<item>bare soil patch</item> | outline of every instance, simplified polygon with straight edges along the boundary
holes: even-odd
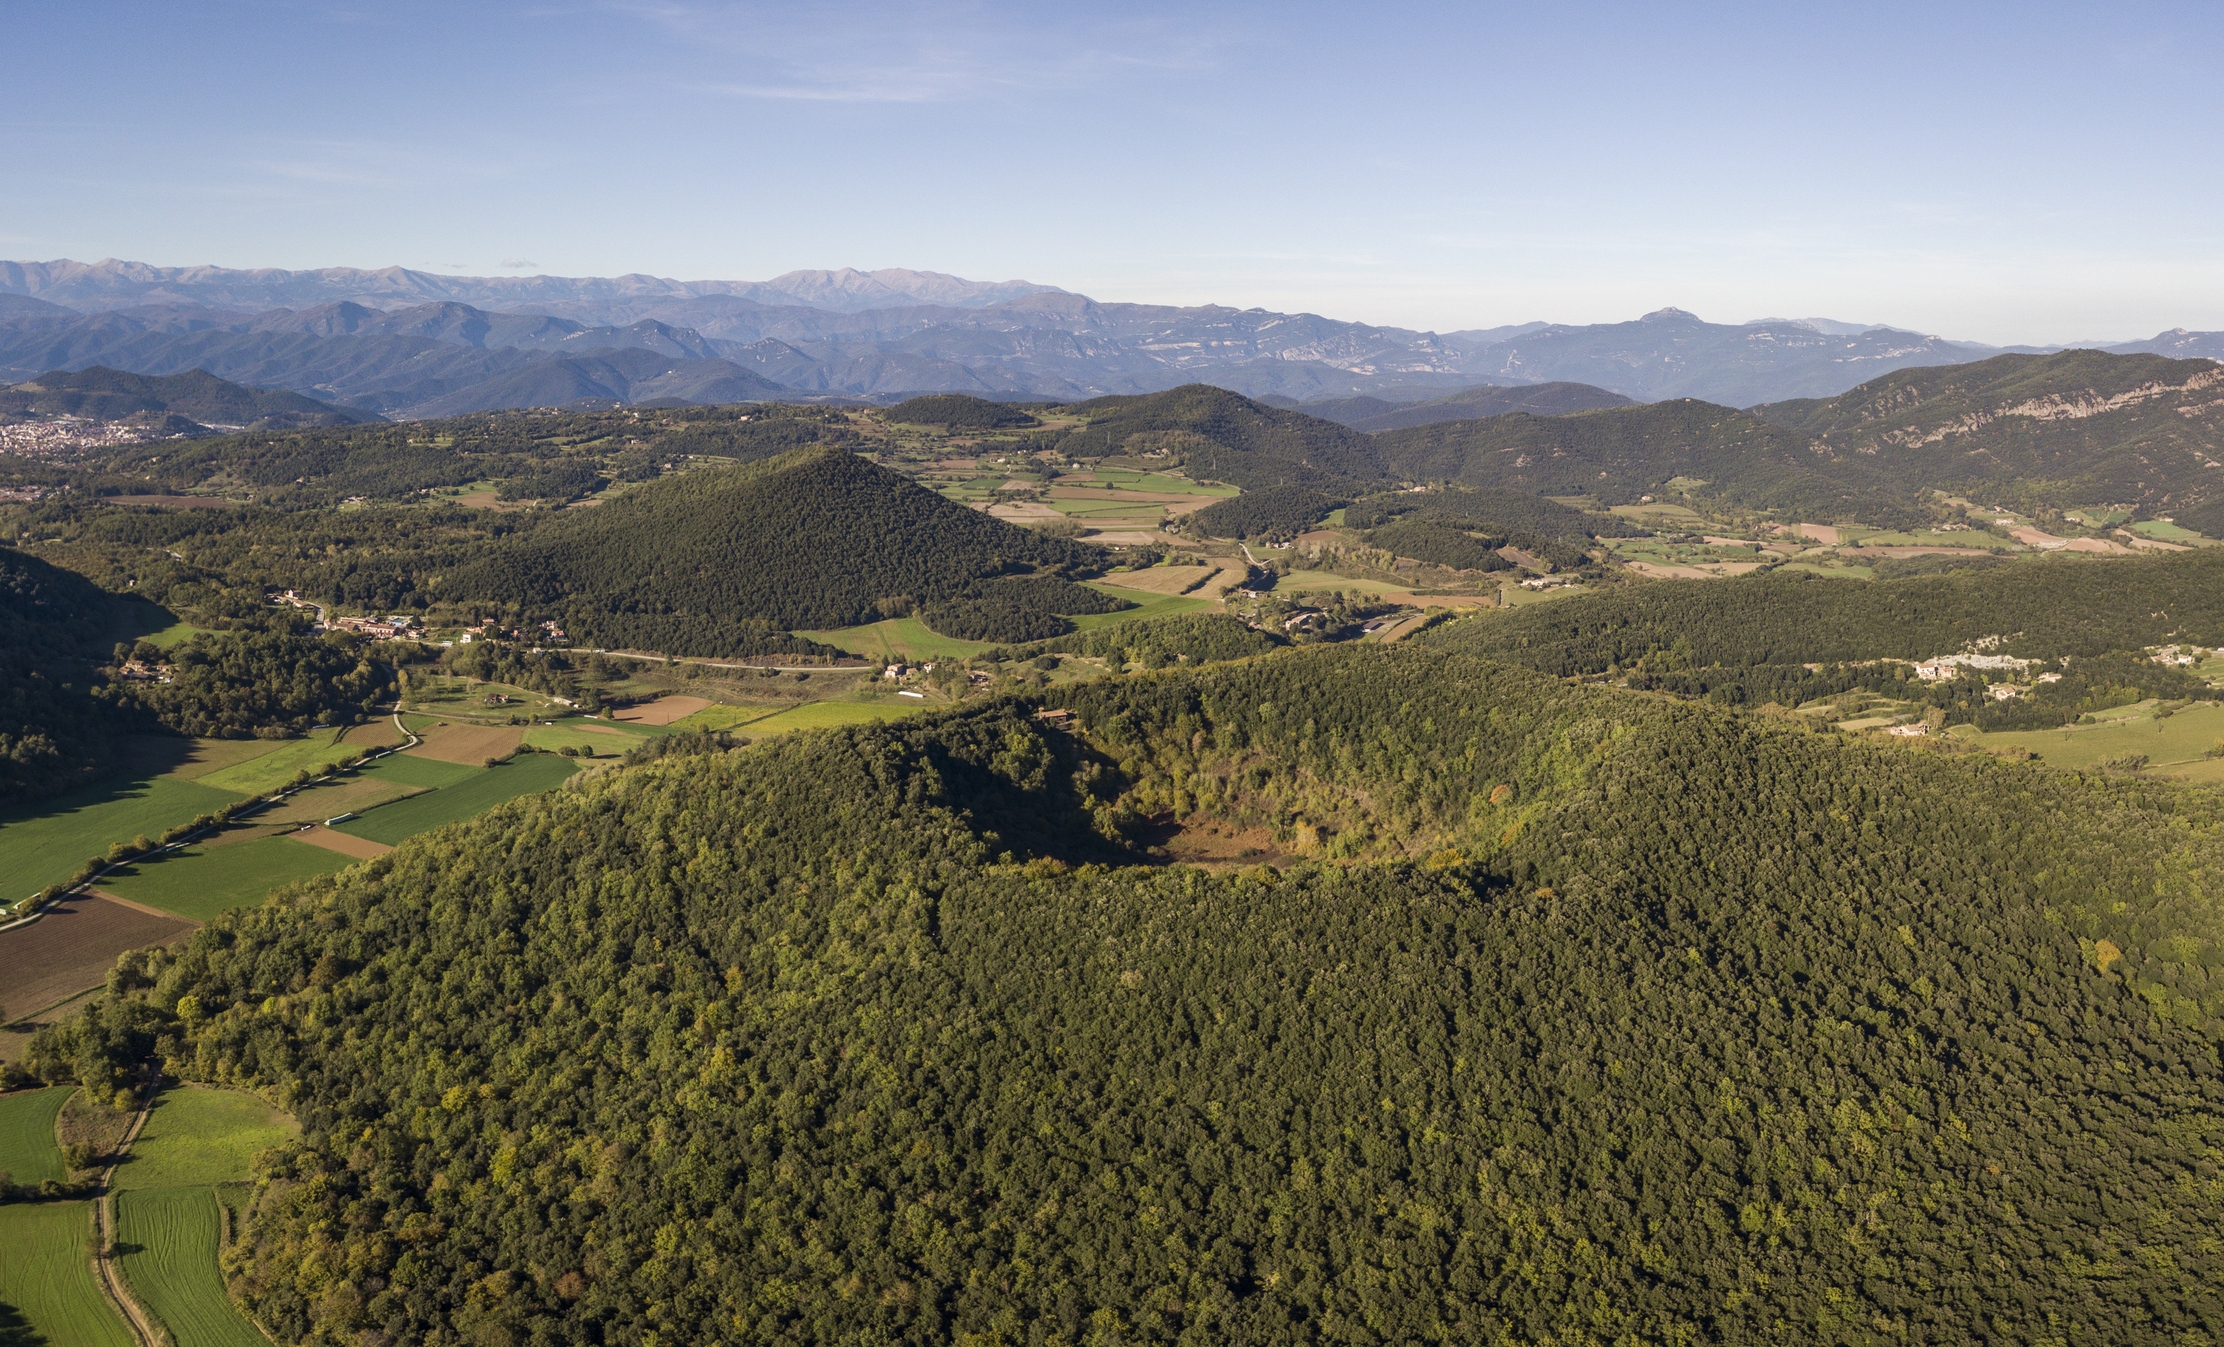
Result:
[[[1263,864],[1284,866],[1296,859],[1279,849],[1266,828],[1255,828],[1239,831],[1207,824],[1191,827],[1175,825],[1158,843],[1173,861],[1214,870],[1228,869]]]
[[[1122,531],[1099,532],[1088,534],[1084,540],[1109,545],[1144,545],[1167,540],[1164,534],[1153,531]]]
[[[1801,534],[1817,542],[1826,545],[1837,545],[1842,539],[1836,527],[1813,524],[1803,524],[1798,527]]]
[[[1143,592],[1167,595],[1177,595],[1190,592],[1208,582],[1221,573],[1220,569],[1212,566],[1163,566],[1141,571],[1110,575],[1101,579],[1098,583]]]
[[[523,728],[513,726],[486,727],[448,724],[434,726],[422,732],[424,742],[416,748],[405,750],[405,754],[477,767],[490,757],[504,757],[514,752],[523,738]]]
[[[186,937],[199,924],[96,893],[86,893],[49,906],[39,921],[0,934],[0,968],[7,969],[7,1009],[18,1014],[32,1013],[100,984],[122,952],[170,942]]]
[[[288,834],[291,840],[359,859],[370,859],[393,850],[392,846],[367,839],[358,838],[320,826],[315,826]]]
[[[1051,506],[1038,502],[1002,502],[995,504],[975,507],[995,517],[1009,522],[1048,521],[1063,519],[1063,515]]]
[[[652,702],[623,709],[614,713],[614,719],[632,723],[654,726],[666,726],[713,705],[709,699],[687,695],[666,695]]]

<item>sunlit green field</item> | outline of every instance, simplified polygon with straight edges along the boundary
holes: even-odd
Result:
[[[127,842],[142,834],[153,838],[174,826],[237,801],[243,796],[167,774],[117,788],[101,787],[75,793],[39,810],[19,810],[0,821],[0,901],[14,902],[47,885],[67,880],[87,858],[103,854],[116,842]]]
[[[99,888],[123,898],[204,922],[231,908],[260,904],[272,890],[305,878],[337,871],[355,863],[353,858],[278,835],[211,847],[196,846],[152,860],[136,862],[99,880]]]
[[[2093,766],[2111,758],[2134,753],[2147,755],[2150,768],[2197,768],[2214,761],[2203,754],[2224,741],[2224,705],[2189,706],[2164,719],[2153,719],[2151,703],[2124,709],[2092,726],[2071,726],[2064,729],[1981,733],[1970,727],[1956,727],[1955,736],[1987,748],[2021,748],[2037,754],[2049,764],[2073,768]],[[2196,770],[2190,774],[2205,777],[2210,773]]]
[[[337,825],[336,831],[391,845],[433,828],[470,818],[512,798],[551,789],[578,769],[572,761],[553,754],[521,755],[496,768],[464,768],[471,776],[440,788],[371,810],[358,818]]]
[[[0,1342],[13,1347],[136,1347],[134,1336],[110,1305],[96,1280],[88,1246],[94,1232],[91,1203],[83,1201],[25,1202],[0,1205]]]
[[[886,660],[932,660],[955,657],[959,658],[991,648],[994,643],[962,640],[935,633],[916,617],[902,617],[849,628],[799,632],[795,634],[865,657]]]
[[[55,1141],[55,1117],[73,1089],[69,1087],[55,1087],[0,1096],[0,1172],[7,1172],[18,1185],[34,1186],[49,1179],[59,1181],[66,1178],[62,1157]]]
[[[197,784],[243,796],[264,794],[284,786],[303,768],[318,776],[331,765],[361,750],[342,741],[338,730],[318,730],[303,738],[281,742],[271,751],[199,778]]]
[[[136,1300],[167,1329],[177,1347],[268,1347],[267,1341],[228,1300],[218,1259],[222,1218],[212,1186],[202,1185],[127,1191],[116,1200],[116,1229],[121,1270]]]
[[[156,1098],[145,1125],[116,1174],[117,1189],[148,1189],[217,1184],[247,1178],[254,1153],[291,1139],[300,1130],[292,1120],[256,1096],[241,1091],[196,1086],[167,1089]]]

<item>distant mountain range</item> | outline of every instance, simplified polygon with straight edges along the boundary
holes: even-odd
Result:
[[[301,271],[168,268],[113,261],[0,262],[0,379],[101,365],[156,376],[201,369],[237,383],[296,392],[370,413],[407,418],[562,402],[844,398],[888,402],[927,391],[1066,401],[1205,383],[1289,405],[1359,398],[1418,404],[1482,386],[1588,385],[1633,401],[1691,397],[1732,406],[1831,396],[1896,369],[1964,363],[2000,354],[2000,348],[1820,318],[1717,325],[1671,308],[1625,323],[1568,326],[1537,323],[1438,334],[1264,310],[1104,303],[1029,281],[979,282],[921,270],[797,271],[764,282],[680,281],[637,275],[609,278],[443,276],[399,268]],[[2176,331],[2108,350],[2224,358],[2224,334]],[[1380,428],[1421,423],[1386,408]]]

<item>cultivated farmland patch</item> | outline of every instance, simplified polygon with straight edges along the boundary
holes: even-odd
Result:
[[[28,1015],[98,985],[121,953],[183,938],[195,928],[195,921],[151,913],[95,894],[78,894],[48,906],[39,921],[0,933],[0,967],[8,970],[7,1005],[12,1015]]]
[[[45,1347],[136,1347],[134,1336],[108,1302],[95,1277],[86,1244],[94,1232],[90,1202],[20,1202],[0,1207],[0,1341]]]

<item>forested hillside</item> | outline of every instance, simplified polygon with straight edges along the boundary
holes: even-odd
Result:
[[[244,387],[199,370],[155,378],[98,366],[73,372],[53,370],[30,381],[0,390],[0,419],[18,416],[69,416],[111,421],[166,412],[197,422],[277,430],[351,424],[381,419],[369,413],[336,407],[296,393]]]
[[[846,451],[820,448],[794,451],[746,467],[705,469],[653,483],[591,511],[561,516],[515,544],[488,551],[445,577],[437,591],[453,599],[483,601],[561,614],[577,638],[598,644],[606,614],[619,616],[633,631],[648,623],[663,633],[655,647],[721,654],[720,643],[779,630],[839,627],[983,596],[980,583],[1038,567],[1077,574],[1105,564],[1101,550],[1018,528],[945,499]],[[1054,616],[1062,599],[1080,602],[1070,589],[1050,587],[1023,597],[999,589],[995,599]]]
[[[1219,388],[1194,383],[1159,394],[1103,398],[1073,404],[1066,410],[1087,416],[1088,424],[1053,441],[1058,452],[1075,457],[1099,457],[1114,453],[1161,453],[1185,464],[1193,477],[1230,482],[1248,491],[1282,484],[1336,492],[1354,481],[1379,481],[1388,474],[1371,438],[1330,421],[1267,406]]]
[[[1632,399],[1584,383],[1550,382],[1542,384],[1476,387],[1420,401],[1394,402],[1377,397],[1356,397],[1301,403],[1286,399],[1261,399],[1268,404],[1337,422],[1368,433],[1447,421],[1474,419],[1516,412],[1547,416],[1630,405]]]
[[[1073,729],[1050,729],[1022,702],[658,762],[502,808],[254,910],[225,913],[137,982],[152,985],[33,1041],[38,1071],[110,1085],[146,1053],[185,1076],[271,1090],[299,1112],[303,1139],[260,1164],[231,1285],[285,1341],[1183,1341],[2196,1342],[2224,1335],[2220,943],[2224,821],[2214,794],[1881,749],[1685,704],[1583,687],[1435,650],[1333,647],[1062,689]],[[1173,828],[1252,836],[1280,865],[1211,871],[1146,863],[1144,848]]]
[[[1512,488],[1541,495],[1587,495],[1607,504],[1633,504],[1679,478],[1704,483],[1707,493],[1732,503],[1817,520],[1856,518],[1883,525],[1913,519],[1914,490],[1898,485],[1864,459],[1815,453],[1805,437],[1734,409],[1686,399],[1552,417],[1515,413],[1472,421],[1454,421],[1383,432],[1373,438],[1392,477],[1479,487]]]
[[[53,797],[95,776],[113,758],[114,738],[128,722],[89,695],[97,677],[93,660],[106,653],[100,646],[115,620],[115,599],[83,578],[11,547],[0,546],[0,808],[36,797]]]
[[[1817,438],[1826,451],[1871,456],[1882,469],[1906,481],[1961,492],[1979,492],[1999,503],[2063,507],[2108,503],[2136,504],[2147,515],[2172,515],[2199,531],[2224,534],[2224,367],[2213,361],[2075,350],[2048,356],[2007,355],[1968,365],[1902,370],[1833,398],[1781,403],[1754,409],[1769,421]]]
[[[1887,658],[1918,659],[1953,653],[1991,637],[2000,653],[2045,658],[2132,650],[2169,641],[2224,645],[2224,548],[2160,556],[2106,560],[2060,557],[2001,562],[1939,575],[1860,583],[1783,571],[1723,580],[1662,582],[1620,587],[1531,607],[1479,615],[1436,629],[1425,640],[1559,674],[1598,673],[1661,651],[1690,667],[1766,665]]]

